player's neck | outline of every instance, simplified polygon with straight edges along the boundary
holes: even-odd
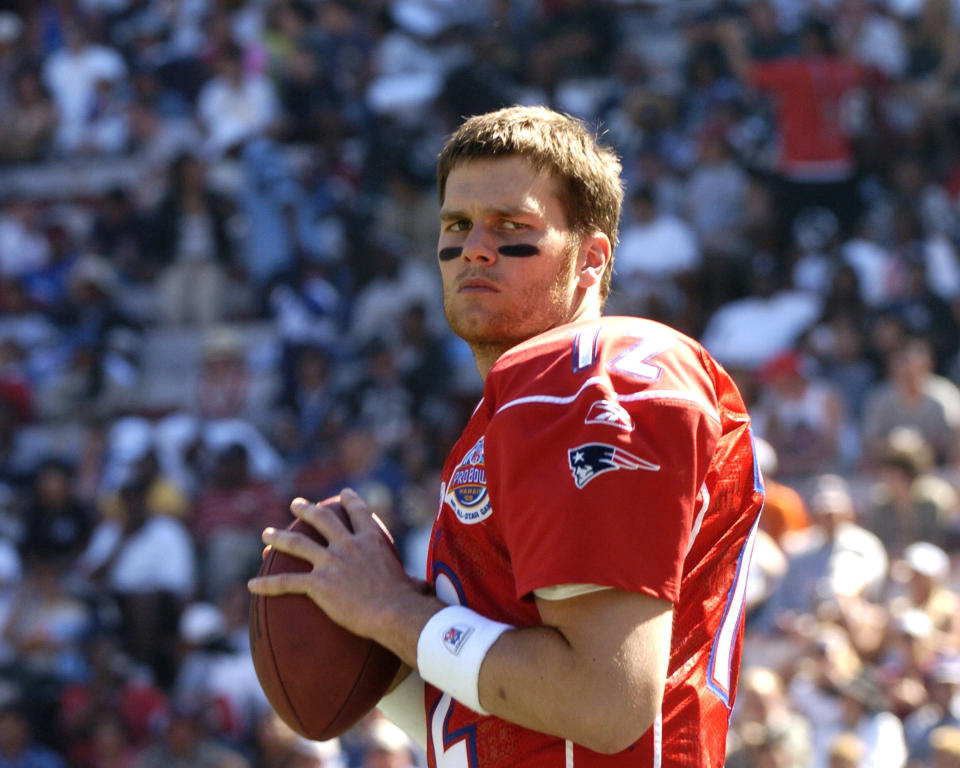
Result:
[[[487,375],[497,359],[513,345],[487,344],[471,344],[471,349],[481,378],[485,381]]]
[[[490,370],[503,353],[527,339],[521,339],[506,343],[469,343],[477,366],[482,379],[485,380]],[[599,301],[581,303],[568,319],[551,327],[592,319],[598,319],[602,314],[602,307]],[[550,328],[544,328],[544,332]]]

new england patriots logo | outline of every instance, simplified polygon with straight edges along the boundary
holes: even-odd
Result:
[[[612,445],[601,443],[589,443],[568,450],[568,461],[577,488],[581,489],[599,474],[620,469],[655,471],[659,471],[661,466],[640,458],[621,448]]]

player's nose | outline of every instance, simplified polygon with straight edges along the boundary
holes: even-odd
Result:
[[[469,262],[485,264],[491,264],[496,261],[497,257],[496,245],[489,233],[485,231],[483,227],[475,226],[470,231],[462,246],[462,257]]]

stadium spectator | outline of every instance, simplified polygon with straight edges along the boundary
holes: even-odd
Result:
[[[218,327],[209,332],[204,339],[199,374],[196,385],[196,415],[203,420],[213,420],[239,418],[248,415],[250,410],[250,379],[244,347],[240,335],[227,327]]]
[[[15,704],[7,704],[0,709],[0,765],[4,768],[65,768],[66,764],[61,757],[49,748],[34,741],[32,724],[22,707]]]
[[[866,391],[875,381],[876,371],[867,354],[867,328],[871,321],[871,315],[861,299],[855,273],[849,265],[843,264],[834,273],[832,287],[824,304],[824,314],[819,323],[809,330],[802,344],[803,350],[818,362],[821,377],[835,389],[842,400],[844,410],[856,424],[859,420]]]
[[[87,547],[78,560],[79,573],[94,586],[115,600],[121,613],[126,648],[136,661],[152,668],[159,682],[168,683],[173,673],[172,658],[177,616],[182,602],[194,594],[197,584],[194,543],[183,523],[169,516],[151,515],[146,503],[147,486],[142,479],[134,479],[121,489],[122,515],[119,519],[101,521],[94,530]]]
[[[911,761],[929,764],[938,742],[944,736],[936,734],[950,733],[939,729],[954,729],[960,736],[960,712],[957,705],[957,698],[960,693],[960,660],[956,657],[949,657],[940,661],[931,671],[928,682],[929,700],[925,706],[913,712],[905,722]],[[960,747],[960,739],[954,742]]]
[[[867,0],[852,0],[843,4],[837,19],[837,37],[852,56],[865,66],[874,68],[892,79],[902,75],[907,65],[908,50],[905,32],[883,5],[872,3]]]
[[[313,254],[316,232],[312,232],[312,210],[306,195],[280,146],[263,137],[247,140],[239,152],[243,174],[241,186],[237,196],[238,211],[244,218],[245,235],[242,242],[242,263],[247,275],[257,286],[265,286],[293,269],[298,257],[307,254],[325,256],[330,254]]]
[[[41,227],[41,207],[32,201],[15,199],[4,204],[0,211],[0,275],[6,278],[20,278],[32,271],[42,268],[48,261],[49,247]]]
[[[0,161],[10,163],[34,161],[41,160],[50,144],[57,122],[57,114],[37,72],[25,69],[15,74],[13,81],[13,103],[6,107],[0,121]]]
[[[73,468],[64,461],[49,457],[36,470],[32,499],[24,512],[25,536],[22,545],[24,551],[32,555],[52,555],[64,557],[76,556],[85,547],[93,526],[92,511],[76,498],[72,484],[74,476]]]
[[[256,480],[250,477],[247,450],[242,444],[236,443],[226,447],[216,455],[209,477],[197,496],[191,527],[200,551],[202,593],[215,602],[229,587],[244,581],[257,571],[262,547],[256,534],[266,525],[285,527],[289,519],[284,503],[270,482]]]
[[[690,277],[700,265],[702,257],[694,230],[685,220],[657,209],[654,190],[646,186],[635,189],[630,198],[631,221],[624,227],[618,250],[616,286],[621,295],[623,313],[633,312],[665,320],[684,314],[688,308],[686,291]]]
[[[795,346],[803,333],[809,329],[821,314],[823,299],[815,294],[798,290],[778,274],[778,267],[771,253],[757,253],[751,260],[748,293],[721,304],[707,319],[701,337],[706,348],[724,365],[735,370],[754,371],[777,356]],[[756,333],[758,326],[766,330],[761,336]]]
[[[238,752],[220,743],[205,722],[203,708],[191,703],[175,703],[152,741],[134,761],[134,768],[184,768],[195,766],[206,768],[248,768],[249,762]]]
[[[92,225],[91,238],[93,248],[109,262],[126,283],[135,283],[153,277],[151,266],[142,259],[142,253],[146,245],[146,223],[141,212],[123,188],[115,186],[107,192],[99,202]]]
[[[101,89],[126,78],[128,70],[120,53],[112,47],[94,43],[80,18],[74,18],[66,22],[64,31],[65,45],[49,55],[43,65],[43,76],[57,109],[58,120],[55,141],[58,151],[69,154],[84,150],[93,118],[97,115],[97,100]]]
[[[902,589],[894,590],[890,598],[889,612],[893,618],[917,611],[926,616],[932,631],[942,633],[946,636],[959,636],[960,622],[958,615],[960,599],[947,580],[950,571],[949,558],[941,548],[928,542],[916,541],[904,549],[902,559],[894,563],[893,574],[895,583],[893,587],[902,585]]]
[[[907,752],[901,721],[887,709],[887,704],[882,690],[870,676],[861,674],[839,686],[841,706],[841,717],[838,723],[840,730],[854,733],[864,746],[863,763],[879,768],[902,768],[906,764]]]
[[[162,469],[156,450],[153,446],[147,446],[142,455],[134,459],[123,471],[130,478],[135,478],[144,483],[146,487],[146,505],[151,515],[168,515],[185,521],[192,512],[191,500]],[[123,512],[123,503],[119,491],[112,491],[99,496],[99,509],[101,516],[107,519],[121,519]]]
[[[98,724],[105,716],[113,722],[108,728],[119,725],[123,732],[123,739],[132,750],[139,752],[149,741],[153,729],[166,712],[168,705],[167,694],[153,681],[149,670],[134,664],[120,646],[118,638],[100,628],[86,635],[82,644],[86,670],[85,676],[66,685],[61,690],[56,721],[59,727],[64,750],[71,764],[83,765],[96,753],[112,746],[96,744]],[[115,740],[112,745],[114,753],[118,746]]]
[[[699,137],[697,162],[686,185],[688,197],[684,214],[693,226],[705,251],[723,253],[743,250],[742,238],[745,221],[745,207],[749,181],[727,136],[731,126],[719,119],[705,127]]]
[[[16,658],[14,674],[30,693],[30,700],[36,705],[53,705],[59,685],[78,678],[84,672],[78,642],[91,627],[93,619],[88,606],[69,592],[66,585],[67,571],[65,558],[54,553],[39,553],[25,557],[24,576],[2,630],[4,641],[12,646]]]
[[[845,732],[836,736],[830,744],[828,756],[828,768],[857,768],[862,765],[866,754],[866,748],[862,740],[858,738],[856,734]]]
[[[70,275],[80,256],[74,225],[70,221],[70,216],[66,210],[51,208],[44,215],[42,221],[46,241],[48,245],[48,254],[46,262],[43,266],[24,275],[22,284],[35,306],[49,312],[64,304],[67,299]]]
[[[225,615],[213,604],[196,601],[185,608],[179,620],[179,635],[182,647],[178,673],[172,688],[174,701],[190,701],[202,706],[216,732],[232,744],[240,745],[252,734],[254,725],[268,708],[267,701],[258,683],[248,644],[235,644],[229,636]]]
[[[273,86],[266,77],[246,71],[244,64],[244,52],[240,46],[231,42],[218,52],[216,63],[218,74],[201,88],[197,98],[197,115],[206,135],[205,149],[211,156],[216,157],[251,138],[265,134],[278,118],[278,106]]]
[[[133,98],[128,105],[126,118],[129,132],[131,151],[145,162],[150,176],[157,176],[171,163],[184,154],[197,150],[202,141],[202,134],[191,116],[161,114],[162,105],[156,103],[158,97],[148,92]],[[163,191],[152,193],[153,181],[148,177],[148,190],[137,190],[142,200],[156,202],[150,198],[152,194],[160,195]],[[153,80],[147,80],[154,87],[158,87]]]
[[[742,735],[754,725],[766,730],[766,739],[775,742],[782,757],[776,764],[785,768],[800,768],[809,764],[811,747],[809,726],[806,720],[793,710],[787,697],[782,678],[773,670],[763,667],[745,668],[741,681],[740,700],[733,716],[735,732]],[[728,762],[731,767],[740,763]]]
[[[803,530],[809,526],[811,521],[803,498],[795,489],[775,479],[780,468],[776,451],[768,441],[760,437],[755,437],[755,448],[760,469],[763,475],[766,495],[764,509],[764,513],[761,518],[760,527],[768,533],[778,545],[782,545],[787,534]]]
[[[392,234],[375,232],[365,248],[368,265],[352,267],[354,274],[368,273],[367,281],[358,288],[354,297],[350,327],[350,334],[353,342],[360,346],[383,334],[387,329],[397,327],[406,308],[417,302],[437,310],[435,297],[437,276],[420,261],[409,257],[409,244],[401,238]]]
[[[765,608],[765,613],[783,628],[792,631],[799,617],[805,614],[815,615],[821,604],[833,601],[838,595],[851,596],[864,595],[879,599],[887,575],[888,558],[881,542],[876,536],[856,523],[854,504],[848,484],[839,476],[823,475],[813,481],[809,504],[814,525],[784,542],[784,551],[788,559],[788,569],[774,594]]]
[[[891,351],[886,361],[888,373],[887,378],[878,384],[869,395],[864,407],[862,430],[864,454],[868,462],[875,464],[883,454],[885,442],[895,427],[909,427],[918,430],[933,450],[935,463],[940,466],[957,458],[960,421],[960,393],[952,382],[934,374],[930,343],[921,338],[913,338],[897,349]]]
[[[197,158],[186,153],[178,157],[171,166],[169,183],[163,199],[153,213],[150,228],[150,255],[160,267],[161,273],[158,277],[159,313],[163,322],[173,325],[185,324],[209,325],[223,318],[226,308],[227,270],[231,264],[231,253],[226,230],[227,206],[225,201],[208,188],[205,165]]]
[[[888,551],[896,557],[913,542],[921,541],[944,542],[953,523],[960,514],[960,500],[955,490],[946,480],[933,474],[933,452],[921,434],[910,428],[901,427],[893,430],[888,436],[884,450],[879,459],[879,480],[872,490],[871,506],[865,516],[865,525],[880,537]]]
[[[831,624],[817,624],[809,636],[797,648],[801,653],[787,688],[790,704],[809,721],[811,732],[811,758],[808,765],[821,768],[828,765],[829,751],[834,738],[843,731],[843,704],[839,695],[839,688],[855,678],[862,670],[862,663],[842,629]]]
[[[287,372],[287,380],[281,403],[284,413],[292,419],[292,434],[288,443],[289,453],[295,460],[304,459],[317,452],[319,446],[331,443],[330,436],[337,424],[345,418],[343,405],[336,392],[337,385],[331,370],[332,362],[328,353],[316,346],[303,346],[298,349],[291,349],[288,354],[293,360],[289,367],[294,370]]]
[[[846,418],[840,398],[832,387],[813,373],[811,361],[795,350],[788,350],[769,361],[757,373],[764,387],[765,395],[757,404],[757,411],[761,419],[760,431],[776,451],[778,471],[782,477],[799,480],[844,464],[844,448],[843,443]]]
[[[0,17],[0,71],[2,83],[0,87],[0,103],[5,109],[9,108],[14,99],[13,92],[13,81],[15,73],[23,66],[23,47],[20,42],[24,32],[24,23],[22,17],[14,12],[3,11]]]
[[[90,725],[90,754],[82,765],[86,768],[132,768],[139,752],[130,742],[128,733],[121,718],[116,713],[109,711],[99,711]]]
[[[364,374],[353,384],[349,399],[350,410],[358,424],[370,432],[382,449],[389,451],[398,448],[409,436],[413,427],[414,401],[412,393],[404,384],[402,371],[398,367],[397,351],[392,343],[380,338],[374,338],[363,348]]]
[[[800,49],[798,55],[772,61],[752,61],[743,41],[741,26],[734,24],[725,25],[721,39],[732,70],[743,82],[773,98],[782,144],[778,167],[781,179],[778,208],[784,237],[790,230],[795,216],[808,206],[821,205],[831,209],[847,232],[860,214],[855,182],[856,166],[855,137],[866,130],[862,90],[869,78],[865,69],[836,49],[829,23],[822,19],[810,17],[805,21],[799,35]]]

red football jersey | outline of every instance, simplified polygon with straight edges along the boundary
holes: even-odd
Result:
[[[483,397],[444,467],[441,503],[432,533],[427,575],[444,601],[465,605],[487,617],[521,627],[541,623],[532,591],[557,585],[584,584],[623,588],[672,601],[674,616],[668,676],[660,717],[638,742],[622,753],[607,756],[490,716],[479,715],[429,684],[426,691],[429,766],[440,768],[515,768],[519,766],[723,766],[729,713],[737,686],[747,570],[762,500],[762,486],[754,458],[746,409],[733,381],[698,343],[663,325],[636,318],[608,317],[553,329],[511,349],[498,360],[487,377]]]

